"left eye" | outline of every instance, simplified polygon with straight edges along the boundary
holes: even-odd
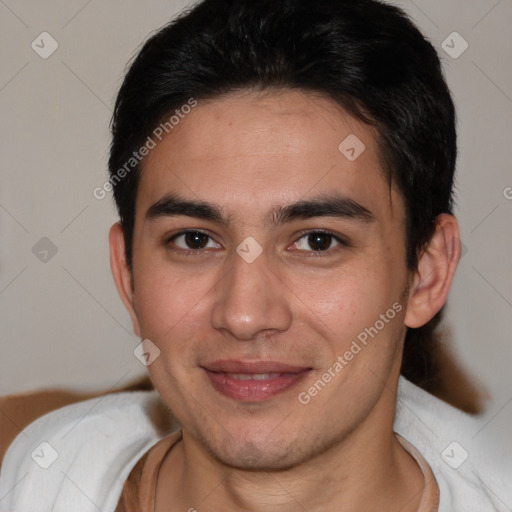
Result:
[[[324,252],[332,248],[332,243],[335,242],[334,248],[335,247],[342,244],[342,241],[337,237],[332,234],[327,232],[311,232],[304,235],[294,244],[299,250],[304,250],[309,251],[308,246],[316,252]]]

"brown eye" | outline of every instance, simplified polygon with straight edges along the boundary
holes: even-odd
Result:
[[[312,252],[324,252],[343,244],[343,241],[332,233],[320,231],[315,231],[304,234],[295,244],[297,249]]]
[[[189,232],[184,235],[184,240],[188,247],[192,249],[200,249],[204,248],[207,244],[209,237],[203,233],[197,232]]]
[[[218,244],[212,241],[210,243],[211,237],[208,235],[200,231],[186,231],[175,235],[169,240],[180,249],[185,250],[200,250],[206,248],[217,248]],[[215,245],[207,245],[212,243]]]

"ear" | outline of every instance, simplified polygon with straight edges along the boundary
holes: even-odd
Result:
[[[433,236],[419,259],[417,270],[415,271],[409,291],[408,305],[404,322],[408,327],[415,328],[420,327],[428,322],[442,307],[446,301],[460,257],[461,251],[458,223],[453,215],[441,214],[436,218],[436,228]]]
[[[127,264],[126,257],[124,233],[120,222],[116,222],[110,229],[109,235],[110,255],[110,263],[111,269],[117,290],[120,296],[122,301],[129,313],[132,321],[134,333],[141,338],[140,328],[135,311],[133,281],[132,274]]]

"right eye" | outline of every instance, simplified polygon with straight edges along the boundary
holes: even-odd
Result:
[[[193,230],[186,230],[188,231],[183,231],[174,235],[167,240],[166,245],[168,245],[172,242],[178,249],[170,247],[170,249],[177,252],[194,253],[205,252],[202,250],[221,247],[213,241],[209,235],[201,231]],[[211,241],[214,245],[208,245],[209,238]]]

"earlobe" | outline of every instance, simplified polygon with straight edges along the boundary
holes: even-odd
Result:
[[[133,285],[132,278],[132,274],[129,268],[126,260],[125,243],[123,230],[120,222],[116,222],[110,229],[109,235],[110,257],[110,266],[117,289],[122,301],[131,317],[134,333],[140,337],[140,328],[135,310]]]
[[[407,326],[413,328],[420,327],[428,322],[442,307],[446,301],[460,257],[461,248],[458,224],[456,219],[452,215],[442,214],[437,218],[435,232],[420,258],[410,288],[407,311],[404,321]]]

